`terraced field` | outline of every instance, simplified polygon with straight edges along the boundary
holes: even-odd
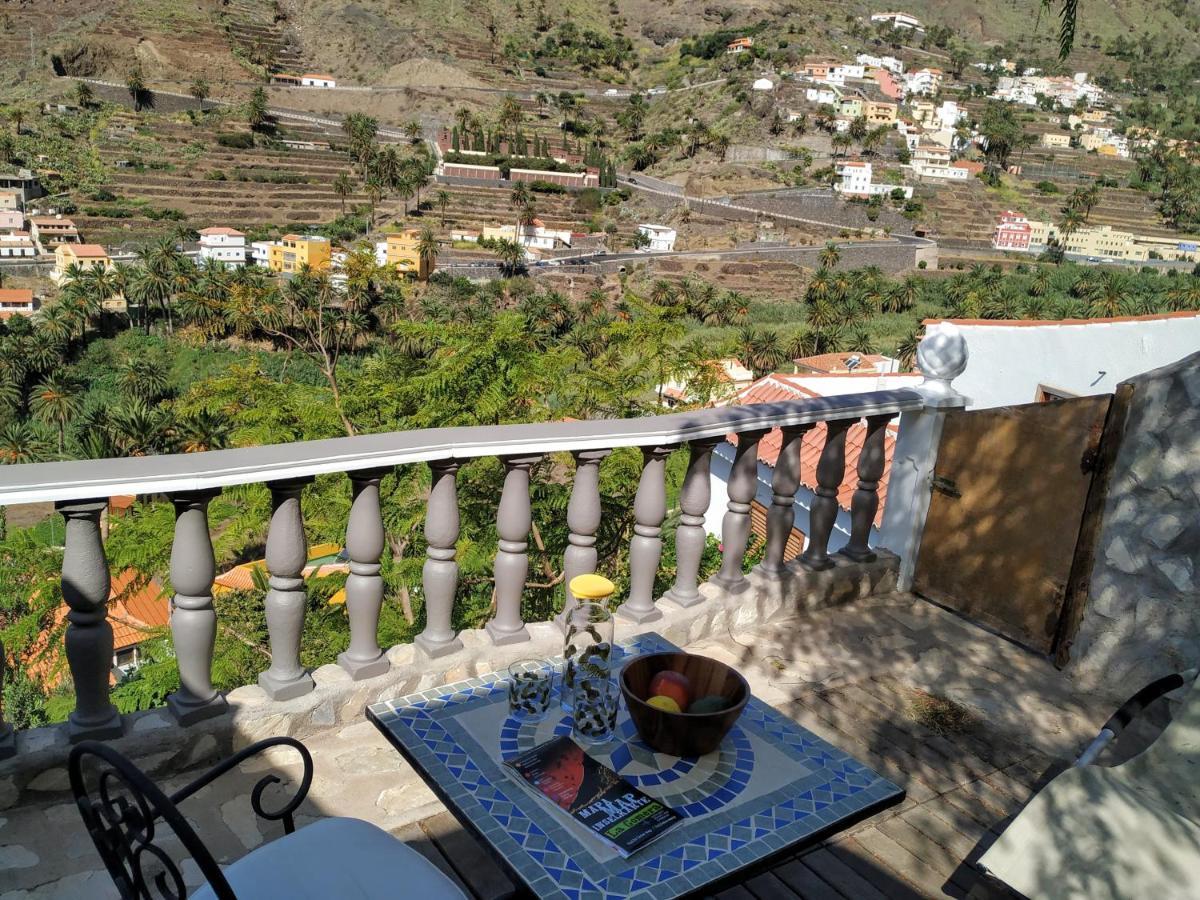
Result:
[[[223,7],[220,16],[233,46],[252,58],[257,57],[271,62],[267,67],[277,71],[301,72],[305,69],[304,61],[296,42],[288,31],[284,14],[276,0],[229,0]]]
[[[98,152],[111,171],[105,187],[121,201],[142,201],[151,208],[179,210],[196,227],[217,223],[241,227],[325,223],[339,216],[343,206],[331,184],[340,173],[351,170],[344,153],[324,150],[231,149],[216,144],[213,132],[160,120],[150,125],[141,122],[133,139],[123,137],[122,126],[130,119],[120,116],[112,122]],[[104,208],[105,204],[82,197],[76,201],[83,212],[76,217],[87,234],[115,229],[125,233],[161,230],[161,223],[139,216],[115,218],[86,215],[86,209]],[[346,199],[347,206],[366,201],[365,195],[357,192]],[[145,164],[141,169],[120,165],[133,157]],[[381,208],[384,213],[393,212],[399,201],[388,201]],[[226,133],[237,129],[221,126]],[[283,178],[296,183],[277,183]]]

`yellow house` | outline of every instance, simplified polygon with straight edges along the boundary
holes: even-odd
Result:
[[[271,271],[279,273],[295,273],[307,264],[313,271],[328,271],[331,264],[331,245],[329,239],[318,236],[301,236],[288,233],[278,242],[272,243],[269,249],[268,266]]]
[[[421,229],[410,228],[397,233],[387,234],[386,239],[386,264],[402,273],[413,273],[423,280],[428,277],[429,260],[422,260],[419,252]]]
[[[1069,148],[1070,144],[1070,136],[1068,133],[1056,132],[1046,132],[1041,135],[1041,145],[1048,148]]]
[[[52,280],[58,282],[64,277],[71,266],[76,265],[84,269],[99,267],[107,270],[112,268],[112,263],[105,250],[102,246],[94,244],[79,244],[61,243],[55,247],[55,269],[52,275]]]
[[[868,101],[865,105],[864,114],[869,123],[890,125],[896,121],[897,113],[897,105],[891,102],[879,101]]]

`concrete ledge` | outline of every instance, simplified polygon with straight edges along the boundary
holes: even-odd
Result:
[[[287,735],[302,739],[362,722],[366,705],[500,669],[519,658],[557,656],[563,651],[563,633],[553,622],[528,623],[529,641],[507,646],[495,646],[482,628],[461,632],[462,649],[431,660],[411,644],[397,645],[386,652],[392,668],[377,677],[356,681],[339,665],[325,665],[311,672],[315,688],[301,697],[275,702],[257,684],[240,687],[227,694],[228,711],[185,727],[176,722],[166,707],[123,716],[124,734],[108,743],[137,762],[150,776],[159,778],[210,764],[244,746],[270,736]],[[894,591],[899,558],[884,550],[875,562],[860,564],[838,555],[834,567],[814,574],[793,563],[782,579],[749,574],[750,590],[733,595],[708,582],[699,588],[704,601],[687,608],[660,601],[661,619],[640,625],[616,618],[616,634],[618,641],[652,629],[681,646],[813,610]],[[71,748],[64,724],[16,733],[16,755],[0,763],[0,810],[27,804],[62,800],[69,790],[66,762]]]

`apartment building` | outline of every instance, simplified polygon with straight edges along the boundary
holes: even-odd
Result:
[[[199,257],[202,263],[218,262],[231,267],[240,267],[246,264],[246,245],[244,233],[228,227],[210,227],[198,231],[200,244]]]

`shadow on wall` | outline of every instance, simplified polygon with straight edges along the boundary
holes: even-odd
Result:
[[[1132,391],[1124,438],[1110,478],[1087,602],[1066,672],[1084,688],[1122,694],[1159,677],[1200,665],[1200,599],[1196,578],[1200,562],[1200,390],[1200,352],[1129,380]]]

